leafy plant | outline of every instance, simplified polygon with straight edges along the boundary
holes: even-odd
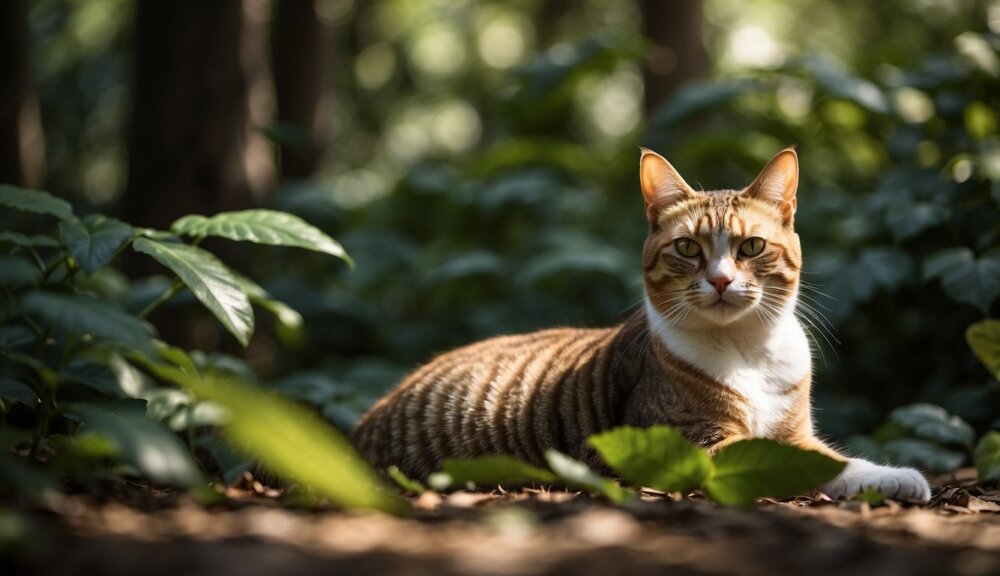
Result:
[[[980,481],[991,480],[996,480],[1000,479],[1000,432],[992,431],[984,435],[980,440],[974,451],[974,459],[978,472]]]
[[[690,444],[679,432],[668,426],[655,426],[643,429],[625,426],[588,437],[588,442],[608,465],[630,483],[670,492],[686,492],[701,487],[712,500],[730,506],[748,506],[761,496],[783,498],[808,491],[832,479],[843,470],[845,464],[823,455],[764,439],[753,439],[736,442],[724,448],[713,458],[703,449]],[[545,456],[552,473],[519,461],[509,456],[445,461],[445,471],[436,476],[432,486],[439,489],[468,482],[482,486],[558,482],[604,496],[614,502],[623,502],[634,496],[632,492],[601,476],[585,464],[557,451],[549,450]]]
[[[272,311],[286,324],[301,323],[301,316],[196,244],[209,234],[246,242],[308,248],[351,261],[340,245],[318,229],[289,214],[264,210],[223,213],[210,218],[187,216],[174,224],[172,233],[140,228],[97,214],[78,219],[67,202],[41,192],[0,185],[0,207],[36,216],[29,223],[42,234],[7,232],[0,236],[0,286],[5,300],[0,310],[0,437],[0,488],[41,497],[63,478],[85,485],[125,475],[141,476],[156,484],[203,490],[209,480],[193,454],[196,445],[211,453],[215,469],[231,480],[249,465],[250,456],[281,477],[301,484],[343,506],[397,512],[400,504],[380,484],[338,431],[308,409],[246,383],[257,378],[240,360],[222,355],[190,354],[161,342],[147,319],[157,309],[188,289],[244,347],[254,333],[253,303]],[[109,273],[113,260],[130,244],[136,253],[149,255],[174,273],[172,280],[138,312],[125,291],[106,291],[96,280]],[[227,444],[219,444],[210,430],[220,429]],[[194,243],[183,243],[181,236],[193,237]]]

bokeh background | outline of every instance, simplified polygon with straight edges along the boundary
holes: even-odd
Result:
[[[337,259],[273,248],[212,244],[226,260],[303,314],[304,324],[265,322],[245,351],[190,297],[176,299],[154,318],[167,341],[196,349],[252,379],[310,403],[345,430],[369,404],[409,369],[436,353],[487,336],[557,325],[606,326],[626,319],[641,298],[639,250],[646,231],[636,173],[639,144],[659,150],[693,183],[706,188],[744,186],[781,147],[797,144],[802,166],[797,222],[805,255],[804,320],[815,338],[817,415],[822,431],[861,452],[948,469],[965,453],[929,443],[886,446],[899,432],[882,422],[893,408],[919,401],[940,406],[982,431],[1000,427],[1000,387],[968,349],[963,333],[975,320],[996,315],[1000,281],[1000,134],[1000,2],[962,0],[677,0],[673,1],[269,0],[5,0],[1,9],[0,180],[48,190],[73,202],[79,213],[106,212],[138,226],[165,228],[180,215],[261,206],[294,212],[340,240],[358,264],[353,271]],[[119,271],[105,270],[90,281],[138,307],[168,283],[154,268],[126,260]]]

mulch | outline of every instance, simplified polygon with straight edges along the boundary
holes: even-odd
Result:
[[[876,504],[859,501],[835,502],[821,494],[781,501],[762,499],[751,510],[724,508],[695,495],[683,497],[644,489],[639,500],[618,508],[591,496],[561,490],[525,489],[514,491],[432,493],[411,498],[415,512],[409,517],[290,508],[284,491],[268,488],[249,476],[226,489],[224,502],[206,508],[189,497],[137,486],[101,500],[88,496],[67,496],[30,515],[31,535],[6,553],[0,572],[29,574],[178,576],[191,574],[288,575],[324,574],[487,575],[694,574],[927,575],[957,574],[970,576],[1000,574],[1000,486],[978,484],[972,469],[933,479],[934,497],[924,506],[887,500]]]

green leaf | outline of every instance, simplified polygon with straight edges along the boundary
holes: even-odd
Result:
[[[138,252],[147,254],[177,274],[198,299],[218,318],[223,325],[245,348],[254,330],[254,320],[253,311],[249,300],[232,273],[221,261],[209,252],[185,244],[153,241],[147,238],[137,238],[132,247]]]
[[[12,379],[6,378],[0,378],[0,398],[21,403],[32,408],[36,406],[38,402],[38,397],[34,390],[28,385]]]
[[[131,226],[115,219],[98,214],[93,214],[80,221],[65,221],[59,223],[59,231],[71,255],[88,275],[110,262],[127,242],[132,239],[134,232]]]
[[[302,327],[303,319],[300,313],[283,302],[273,298],[265,289],[246,277],[234,272],[233,275],[241,289],[246,293],[251,303],[272,313],[283,326],[291,330],[297,330]]]
[[[817,452],[804,450],[767,439],[757,438],[736,442],[722,449],[714,458],[715,470],[704,486],[709,497],[725,505],[748,506],[760,497],[785,498],[809,491],[832,479],[843,470],[846,464]]]
[[[370,509],[392,512],[398,511],[400,503],[381,486],[371,469],[351,447],[344,437],[315,414],[278,395],[266,393],[256,388],[230,380],[218,378],[201,378],[167,365],[160,365],[159,374],[185,387],[201,399],[215,402],[228,412],[227,421],[221,425],[223,433],[236,448],[255,458],[274,473],[312,487],[325,496],[344,507]]]
[[[612,480],[601,476],[584,463],[554,449],[550,449],[545,452],[546,460],[551,469],[560,479],[571,486],[586,490],[590,492],[599,494],[616,503],[624,503],[634,495],[631,491],[624,489]]]
[[[28,284],[34,284],[41,278],[42,272],[37,266],[28,261],[18,257],[12,256],[4,256],[0,255],[0,285],[8,286],[14,288]]]
[[[832,95],[850,100],[873,112],[884,114],[890,113],[889,100],[883,91],[875,84],[865,79],[855,76],[838,64],[828,58],[822,57],[808,57],[803,60],[803,64],[810,72],[819,85]]]
[[[449,481],[447,485],[463,485],[467,483],[471,483],[481,487],[491,487],[501,485],[509,486],[536,483],[551,484],[557,479],[551,472],[534,466],[508,455],[496,455],[469,459],[445,459],[443,466],[443,473],[448,476]],[[436,489],[443,483],[439,479]]]
[[[6,232],[0,232],[0,244],[8,244],[20,247],[55,247],[59,245],[57,239],[44,235],[27,235],[15,232]]]
[[[198,237],[216,236],[238,241],[246,241],[258,244],[298,247],[325,253],[341,258],[353,267],[353,261],[346,253],[340,244],[315,227],[295,215],[271,210],[255,209],[221,213],[211,217],[196,215],[190,215],[180,218],[172,224],[171,230],[174,234]]]
[[[870,487],[864,491],[853,496],[850,500],[865,502],[872,505],[877,505],[882,503],[885,499],[885,495],[877,489]]]
[[[973,456],[978,473],[979,481],[994,480],[1000,479],[1000,432],[996,431],[990,431],[981,438],[974,451]]]
[[[711,459],[705,450],[692,445],[679,431],[667,426],[656,426],[644,429],[624,426],[588,438],[588,443],[598,451],[606,463],[628,481],[641,486],[646,486],[665,491],[687,492],[701,486],[713,471]]]
[[[70,220],[74,219],[71,205],[64,200],[57,198],[46,192],[20,188],[8,185],[0,185],[0,206],[24,212],[52,215],[62,220]]]
[[[903,438],[886,442],[882,447],[882,452],[892,464],[914,466],[936,472],[950,472],[960,467],[965,461],[966,457],[965,453],[949,449],[921,439]]]
[[[70,412],[78,416],[87,427],[109,438],[116,443],[122,460],[133,466],[144,475],[158,483],[189,488],[206,484],[198,466],[177,436],[154,421],[124,410],[115,411],[107,407],[87,404],[77,404],[69,407]]]
[[[253,462],[244,454],[240,453],[232,448],[216,435],[204,435],[197,438],[195,444],[209,452],[221,474],[223,481],[226,485],[232,484],[245,472],[251,469]]]
[[[944,290],[957,302],[972,304],[980,309],[984,314],[988,314],[991,304],[1000,293],[1000,248],[994,248],[984,253],[977,259],[972,251],[968,247],[943,249],[932,254],[925,259],[923,266],[924,277],[928,279],[940,278]]]
[[[145,325],[137,318],[124,312],[110,304],[82,294],[73,295],[42,292],[34,292],[24,296],[21,305],[24,311],[38,316],[57,326],[81,333],[91,333],[99,337],[130,347],[144,349],[151,345],[151,339]]]
[[[1000,320],[994,319],[984,319],[970,326],[965,333],[966,341],[978,359],[984,364],[995,379],[1000,381]]]
[[[404,491],[414,494],[422,494],[425,490],[424,486],[419,482],[408,477],[395,465],[391,465],[386,470],[386,472],[392,480],[398,484]]]
[[[649,122],[649,132],[654,135],[688,119],[723,108],[731,103],[734,99],[759,90],[763,84],[755,80],[740,79],[726,82],[692,82],[685,85],[661,107],[656,110]]]
[[[900,423],[913,431],[918,437],[946,444],[961,444],[971,447],[975,437],[974,431],[970,425],[957,416],[950,415],[945,409],[935,405],[924,403],[917,403],[894,409],[890,414],[890,419]]]

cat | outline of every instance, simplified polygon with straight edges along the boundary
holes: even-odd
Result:
[[[396,464],[406,475],[421,479],[440,468],[444,459],[509,454],[536,465],[544,465],[544,451],[552,447],[603,469],[598,457],[585,441],[588,436],[621,425],[644,427],[665,423],[678,429],[691,441],[714,452],[740,439],[764,437],[822,453],[847,463],[842,473],[821,489],[832,497],[845,497],[873,488],[892,498],[927,501],[931,493],[925,478],[915,469],[889,467],[846,456],[816,437],[811,412],[811,349],[796,312],[802,254],[794,226],[799,170],[797,153],[789,147],[776,155],[749,186],[741,190],[694,191],[664,157],[642,148],[639,171],[648,231],[642,254],[645,295],[643,307],[620,326],[601,329],[560,328],[488,339],[441,355],[413,372],[362,416],[351,437],[356,448],[377,468]]]

